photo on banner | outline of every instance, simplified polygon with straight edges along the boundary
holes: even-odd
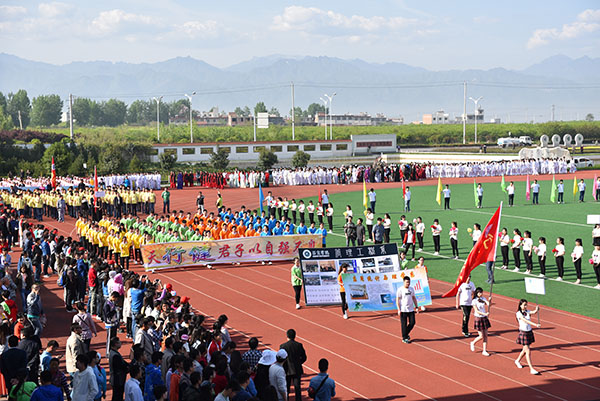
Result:
[[[341,300],[339,292],[339,285],[337,280],[341,265],[345,263],[349,265],[348,272],[374,274],[396,272],[401,270],[398,255],[398,249],[396,244],[381,244],[377,245],[354,247],[300,249],[299,253],[303,278],[305,301],[307,306],[340,304]]]

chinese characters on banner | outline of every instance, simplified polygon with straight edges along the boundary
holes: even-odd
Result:
[[[415,290],[418,306],[430,305],[432,302],[426,269],[422,268],[415,268],[389,273],[359,274],[361,273],[342,275],[349,310],[349,312],[372,311],[396,310],[396,292],[399,287],[403,286],[403,279],[407,274],[411,279],[411,287]]]
[[[255,262],[259,260],[275,261],[280,260],[290,260],[297,256],[300,248],[312,248],[321,246],[321,235],[291,235],[281,236],[247,237],[224,240],[163,243],[143,245],[141,249],[145,270],[152,270],[195,265],[241,262]]]
[[[398,249],[396,244],[380,244],[368,246],[334,248],[300,249],[299,255],[301,262],[305,299],[307,305],[317,305],[340,304],[339,286],[337,279],[341,265],[345,263],[349,265],[348,273],[386,273],[400,271],[400,266],[398,256]]]

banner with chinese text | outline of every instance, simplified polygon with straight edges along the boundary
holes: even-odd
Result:
[[[299,248],[312,248],[321,246],[321,235],[315,234],[305,235],[269,236],[246,237],[224,240],[180,242],[163,243],[143,245],[141,249],[145,270],[152,270],[194,265],[245,262],[255,262],[259,260],[267,260],[272,261],[293,259],[298,253]]]
[[[350,273],[342,275],[349,311],[350,312],[373,311],[396,310],[396,293],[398,288],[404,285],[403,280],[407,274],[411,279],[410,286],[414,289],[418,304],[420,306],[430,305],[432,302],[426,269],[422,268],[415,268],[389,273]]]
[[[324,248],[312,249],[301,249],[299,253],[302,270],[305,299],[307,305],[328,305],[341,303],[337,278],[342,264],[347,263],[349,267],[348,272],[365,273],[374,273],[400,271],[400,266],[398,256],[398,249],[396,244],[380,244],[375,245],[356,247]]]

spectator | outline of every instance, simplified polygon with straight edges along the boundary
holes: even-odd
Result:
[[[151,316],[143,318],[141,327],[135,332],[135,344],[139,344],[145,356],[147,361],[151,360],[152,353],[154,352],[154,344],[153,339],[149,331],[153,328],[154,324],[154,318]]]
[[[270,366],[269,371],[269,381],[270,385],[274,387],[277,393],[278,401],[287,401],[288,395],[288,387],[286,383],[286,374],[285,370],[283,366],[288,356],[288,355],[285,349],[280,349],[276,354],[276,362]]]
[[[68,381],[65,374],[59,370],[59,366],[60,362],[58,358],[52,358],[49,365],[49,370],[52,376],[52,383],[61,389],[65,395],[66,399],[69,401],[71,400],[70,389]]]
[[[239,371],[236,377],[237,381],[240,386],[240,390],[237,393],[231,400],[234,401],[247,401],[253,397],[247,389],[249,385],[250,381],[250,375],[244,371]]]
[[[307,359],[305,351],[302,344],[296,341],[296,333],[294,329],[289,329],[287,332],[287,342],[280,345],[280,349],[286,350],[287,357],[284,366],[286,374],[286,385],[287,393],[290,393],[291,384],[294,383],[295,395],[297,400],[301,400],[301,387],[300,382],[303,372],[304,374],[302,365]]]
[[[77,370],[73,375],[73,388],[71,394],[72,399],[76,401],[94,401],[95,398],[98,392],[98,387],[96,378],[89,364],[89,360],[86,355],[82,354],[77,356],[76,360]]]
[[[25,400],[29,400],[33,392],[37,386],[35,382],[27,381],[28,372],[27,368],[21,368],[17,373],[16,378],[12,379],[12,387],[9,393],[9,400],[15,400],[20,401]]]
[[[167,337],[165,341],[165,348],[161,364],[161,374],[163,382],[165,382],[166,374],[169,369],[171,358],[176,354],[173,350],[173,345],[174,341],[173,337]]]
[[[39,291],[40,287],[37,283],[32,285],[31,291],[27,297],[27,317],[30,322],[35,329],[35,335],[40,336],[43,329],[41,319],[46,319],[43,313],[41,297],[40,298]]]
[[[117,337],[110,338],[109,368],[110,374],[110,383],[112,387],[113,396],[112,397],[112,401],[123,401],[124,391],[128,368],[128,364],[124,360],[119,352],[121,345],[121,340]]]
[[[242,360],[248,364],[252,370],[255,370],[257,365],[260,360],[262,356],[262,352],[257,349],[259,342],[256,337],[251,337],[248,343],[250,349],[243,354]]]
[[[61,389],[52,384],[52,375],[49,370],[43,370],[40,375],[41,386],[34,390],[31,396],[30,401],[62,401],[64,400]]]
[[[125,401],[142,401],[144,400],[142,392],[140,386],[139,380],[141,376],[141,371],[138,365],[132,365],[130,368],[130,379],[126,381],[125,388]]]
[[[57,341],[55,340],[52,340],[48,341],[46,349],[42,352],[41,357],[42,372],[43,371],[48,370],[50,366],[50,362],[53,357],[54,352],[56,351],[59,345]]]
[[[103,310],[104,312],[104,319],[106,331],[107,332],[106,347],[107,347],[106,354],[109,355],[111,347],[110,346],[112,338],[116,337],[119,324],[119,316],[116,303],[119,297],[119,293],[115,291],[111,293],[111,294],[109,299],[105,302]]]
[[[76,303],[77,314],[73,316],[73,323],[79,324],[82,329],[81,338],[83,342],[84,346],[84,352],[89,352],[92,336],[97,336],[96,326],[90,313],[86,312],[86,308],[84,303],[80,301]]]
[[[182,401],[197,401],[203,399],[203,394],[201,390],[201,376],[200,372],[195,371],[190,374],[190,386],[186,388],[182,396]]]
[[[240,385],[235,381],[234,382],[233,380],[228,382],[225,388],[219,393],[217,395],[214,400],[215,401],[228,401],[234,397],[240,389]]]
[[[153,394],[156,401],[167,401],[167,396],[168,394],[166,386],[159,386],[154,389]]]
[[[154,389],[160,386],[164,386],[164,382],[162,378],[161,369],[160,367],[163,359],[163,353],[159,351],[154,351],[151,357],[151,362],[146,367],[145,371],[144,400],[147,401],[155,401],[154,394]]]
[[[40,339],[36,334],[32,326],[26,326],[23,330],[24,339],[19,343],[18,347],[27,353],[27,367],[29,370],[28,380],[35,383],[37,386],[39,367],[40,369],[40,353],[42,346]]]
[[[105,369],[100,365],[101,356],[99,352],[93,351],[89,351],[86,355],[90,361],[89,365],[95,375],[98,388],[98,393],[96,394],[95,401],[99,401],[106,396],[107,384],[107,377]]]
[[[319,374],[311,379],[310,382],[309,387],[315,390],[314,395],[315,393],[314,399],[318,401],[330,401],[332,397],[336,396],[335,389],[335,383],[333,379],[329,378],[328,373],[329,363],[327,359],[324,358],[319,360]]]
[[[83,341],[81,337],[82,330],[81,326],[77,323],[73,323],[71,326],[71,334],[67,340],[66,347],[66,368],[68,373],[72,376],[74,372],[78,371],[77,364],[77,357],[85,353],[84,345]],[[89,360],[86,365],[89,364]]]
[[[8,338],[8,349],[3,352],[0,359],[0,370],[6,383],[9,394],[13,386],[12,381],[16,378],[19,371],[27,368],[27,353],[18,347],[19,343],[19,338],[13,335]]]
[[[182,367],[181,375],[179,383],[179,396],[181,399],[185,391],[191,384],[190,376],[193,371],[193,362],[190,358],[185,358],[183,362]]]

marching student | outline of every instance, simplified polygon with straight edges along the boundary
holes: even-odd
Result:
[[[506,270],[508,268],[509,260],[509,250],[510,238],[507,231],[507,228],[502,228],[500,235],[499,234],[500,240],[500,246],[502,257],[503,263],[501,267],[501,268]]]
[[[597,279],[597,283],[598,283],[595,287],[595,288],[600,289],[600,245],[595,245],[595,249],[592,253],[591,261]]]
[[[303,281],[299,258],[295,257],[293,261],[293,265],[291,269],[291,282],[295,295],[296,309],[301,309],[300,303],[300,299]]]
[[[474,340],[470,342],[470,348],[474,353],[476,343],[481,340],[483,346],[482,355],[487,356],[491,355],[487,351],[487,346],[488,330],[491,326],[489,319],[489,309],[491,298],[488,301],[483,295],[483,289],[479,287],[475,290],[474,299],[472,303],[474,308],[474,329],[478,332],[478,336]]]
[[[466,280],[458,289],[456,296],[456,309],[462,309],[462,332],[464,337],[469,337],[470,335],[468,325],[472,308],[472,303],[476,291],[475,286],[471,281],[471,276],[469,275]]]
[[[538,257],[538,261],[540,266],[540,272],[539,277],[545,277],[546,267],[546,249],[547,251],[546,242],[546,238],[544,237],[539,237],[538,241],[539,241],[538,247],[534,247],[534,251]]]
[[[526,299],[521,299],[519,302],[518,310],[515,315],[519,325],[519,334],[516,342],[524,347],[519,354],[518,358],[514,361],[516,366],[519,368],[523,367],[520,362],[524,355],[526,357],[527,363],[530,369],[530,373],[534,375],[540,374],[534,369],[531,360],[531,351],[530,347],[535,341],[534,335],[532,329],[532,325],[540,329],[541,324],[536,324],[531,321],[531,316],[539,312],[539,304],[535,310],[531,312],[527,310],[528,303]]]
[[[456,223],[455,221],[451,223],[451,227],[449,233],[450,241],[452,249],[452,251],[454,259],[458,259],[459,257],[458,240],[458,234],[457,221]]]
[[[348,319],[347,310],[348,310],[348,306],[346,300],[346,294],[342,278],[342,274],[347,274],[349,265],[347,263],[343,263],[340,267],[340,270],[338,274],[337,280],[340,287],[340,291],[341,305],[343,317],[344,319]]]
[[[439,220],[438,219],[434,219],[433,223],[431,226],[432,234],[434,245],[434,255],[439,255],[440,249],[440,235],[442,230],[442,226],[439,224]]]
[[[564,256],[566,251],[564,244],[564,237],[558,237],[556,241],[556,246],[552,251],[555,257],[556,264],[558,272],[557,280],[562,282],[564,273]]]
[[[576,272],[577,279],[574,284],[580,284],[582,276],[582,258],[584,251],[582,244],[582,239],[579,238],[575,240],[575,245],[573,250],[571,254],[572,259]]]
[[[423,245],[423,240],[425,228],[425,224],[423,222],[421,217],[420,216],[415,220],[417,221],[413,220],[413,223],[416,224],[416,234],[419,246],[418,251],[422,251]]]
[[[533,267],[533,263],[532,259],[533,253],[533,241],[531,237],[531,232],[525,229],[524,234],[524,238],[522,242],[523,253],[525,261],[526,267],[526,273],[531,274]]]
[[[512,241],[511,239],[512,246],[511,246],[513,254],[514,261],[515,267],[513,270],[514,272],[518,272],[520,268],[521,263],[520,256],[522,241],[521,233],[519,229],[515,228],[513,231],[514,235]]]
[[[470,235],[472,237],[473,243],[473,247],[482,235],[480,223],[475,223],[473,227],[473,229]]]
[[[477,186],[477,191],[476,189],[478,199],[478,203],[477,208],[482,208],[483,190],[482,184],[480,182]]]
[[[513,207],[514,205],[514,201],[515,187],[513,181],[511,181],[507,187],[506,186],[506,190],[508,195],[509,205],[509,207]]]
[[[408,344],[411,342],[410,335],[411,330],[415,327],[415,314],[419,312],[417,305],[417,301],[414,289],[410,287],[410,278],[407,274],[403,279],[403,286],[399,287],[396,294],[396,304],[401,323],[402,335],[402,339],[403,343]]]
[[[403,238],[403,243],[404,251],[407,255],[410,249],[412,248],[412,259],[410,260],[414,261],[415,259],[415,234],[412,223],[409,223],[405,232],[405,234]]]

